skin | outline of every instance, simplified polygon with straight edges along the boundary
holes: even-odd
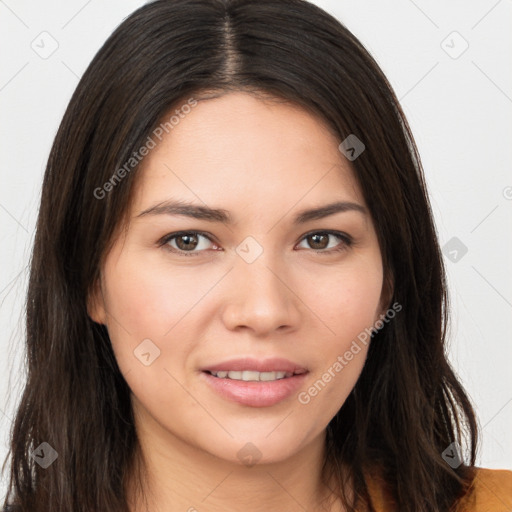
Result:
[[[276,511],[317,510],[321,500],[331,493],[321,480],[326,426],[343,404],[360,375],[369,348],[361,344],[361,351],[307,404],[299,403],[296,393],[272,407],[253,407],[236,403],[219,395],[205,383],[200,367],[240,356],[287,358],[306,367],[309,372],[300,391],[308,390],[350,347],[357,335],[373,325],[384,310],[382,259],[371,216],[357,211],[341,212],[296,226],[292,220],[299,211],[342,200],[366,206],[348,161],[338,149],[340,141],[319,118],[296,106],[259,99],[240,91],[199,102],[143,160],[128,224],[105,259],[96,293],[90,298],[89,313],[92,319],[107,326],[118,363],[130,387],[139,441],[147,472],[145,492],[151,511]],[[229,211],[234,220],[233,225],[166,214],[138,216],[146,209],[171,198]],[[157,244],[165,235],[181,230],[200,231],[211,234],[211,240],[202,236],[190,250],[197,256],[185,256],[169,251],[187,247],[176,238],[165,245]],[[160,349],[160,355],[147,367],[134,356],[134,350],[146,338]],[[235,250],[250,235],[264,251],[249,265]],[[354,238],[351,247],[332,234],[316,243],[304,235],[327,230],[341,231]],[[237,454],[250,441],[261,457],[256,465],[247,466]],[[135,496],[129,496],[134,512],[147,510]],[[333,247],[344,247],[340,252],[327,252]]]

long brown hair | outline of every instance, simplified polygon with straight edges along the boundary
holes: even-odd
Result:
[[[404,309],[373,336],[364,369],[353,391],[328,426],[324,477],[338,481],[337,492],[349,510],[373,510],[367,479],[370,468],[377,468],[400,511],[430,512],[450,509],[471,483],[476,454],[477,426],[472,406],[448,362],[445,344],[448,307],[444,269],[417,149],[398,100],[380,68],[358,40],[341,23],[316,6],[302,0],[157,0],[138,9],[117,28],[94,58],[81,79],[62,120],[50,154],[44,178],[26,305],[26,361],[28,377],[11,431],[9,488],[5,503],[17,504],[21,512],[128,512],[124,487],[127,474],[132,468],[137,442],[128,386],[117,365],[105,327],[93,322],[87,315],[87,299],[115,233],[128,210],[137,174],[136,164],[101,197],[98,192],[147,140],[166,112],[184,98],[239,91],[268,94],[296,104],[321,116],[342,141],[354,133],[365,145],[365,151],[351,163],[376,227],[387,281],[394,284],[390,303],[398,302]],[[59,454],[57,460],[45,469],[35,462],[30,454],[45,441]],[[446,463],[441,453],[453,442],[465,447],[465,461],[455,469]],[[343,495],[343,467],[349,467],[355,499]]]

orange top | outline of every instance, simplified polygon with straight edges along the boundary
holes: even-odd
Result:
[[[512,512],[512,471],[508,470],[495,470],[483,468],[477,468],[476,475],[471,488],[472,489],[457,507],[457,512]],[[369,481],[369,489],[377,512],[390,512],[396,510],[396,506],[384,489],[375,482]]]

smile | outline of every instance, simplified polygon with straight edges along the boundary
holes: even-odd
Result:
[[[209,388],[219,397],[227,401],[250,407],[270,407],[290,399],[302,388],[309,373],[308,369],[301,364],[282,358],[257,359],[252,357],[242,357],[212,364],[201,368],[201,377]]]
[[[292,377],[294,375],[298,375],[306,371],[289,372],[285,371],[273,371],[263,372],[248,370],[242,371],[226,371],[208,372],[212,375],[218,378],[225,379],[229,379],[243,381],[263,381],[268,382]]]

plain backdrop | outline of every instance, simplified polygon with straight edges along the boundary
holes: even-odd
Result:
[[[431,0],[315,0],[316,4],[333,14],[359,38],[381,66],[393,86],[410,123],[422,158],[439,235],[447,263],[452,310],[450,334],[450,358],[477,410],[482,431],[478,466],[512,469],[512,271],[512,151],[512,0],[451,1]],[[27,281],[27,267],[33,240],[41,183],[49,150],[68,101],[83,71],[115,27],[144,2],[135,0],[58,0],[39,2],[20,0],[0,0],[0,171],[1,175],[0,198],[0,464],[6,455],[9,429],[23,384],[23,305]],[[0,486],[5,495],[5,474]]]

